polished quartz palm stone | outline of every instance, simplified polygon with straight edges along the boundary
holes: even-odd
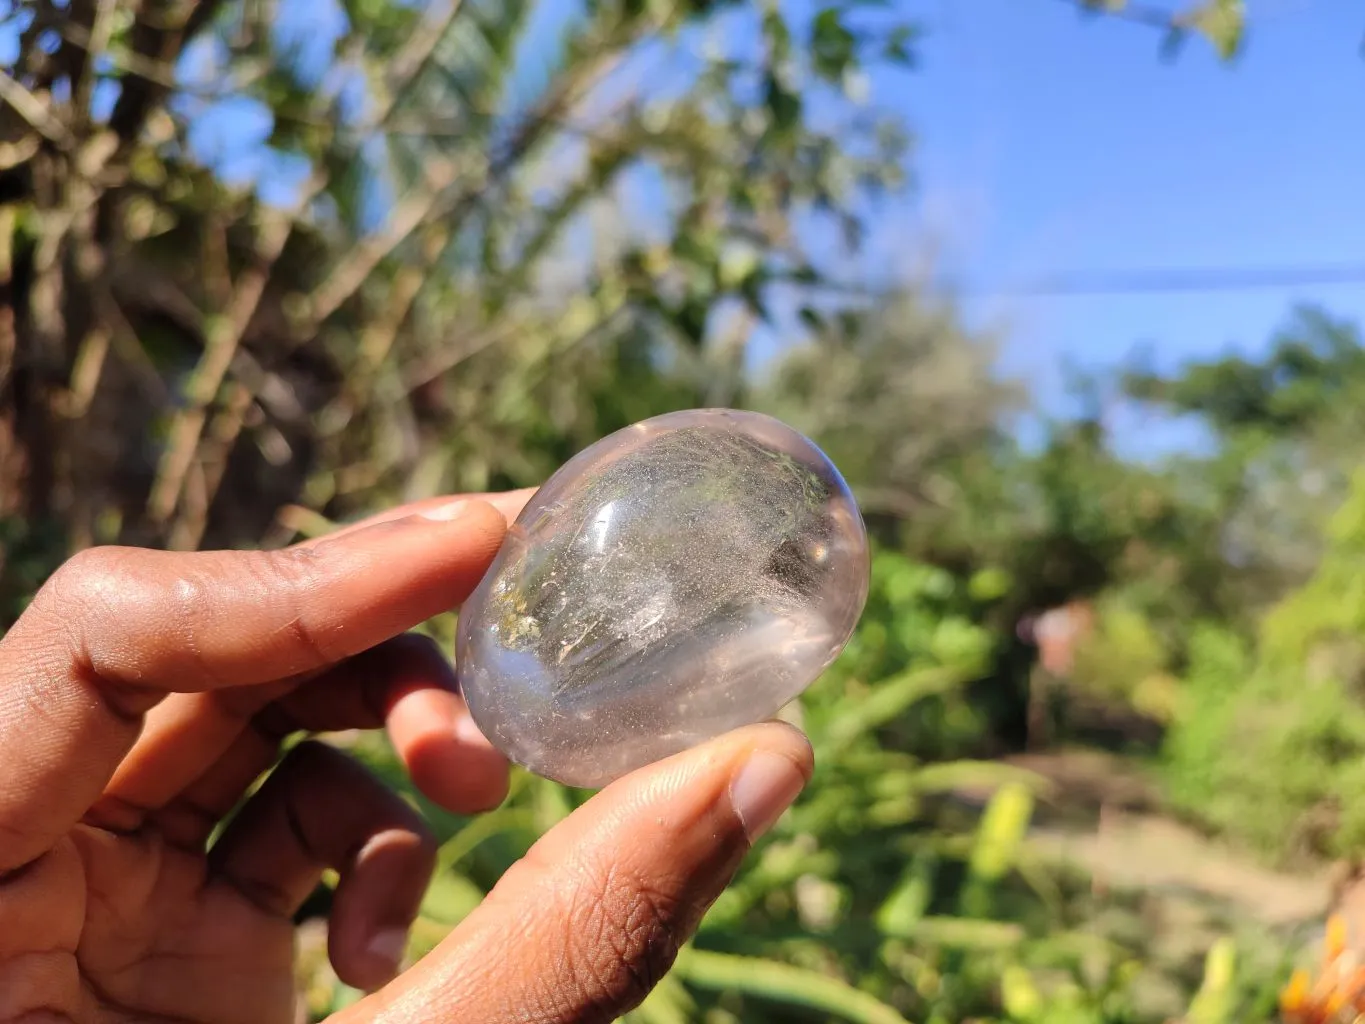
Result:
[[[458,643],[459,679],[475,722],[494,745],[532,772],[572,785],[594,787],[730,729],[769,718],[812,683],[845,646],[866,601],[869,561],[865,529],[855,502],[836,468],[812,442],[771,417],[729,410],[693,410],[657,417],[617,432],[576,455],[542,486],[513,525],[492,566],[461,612]]]

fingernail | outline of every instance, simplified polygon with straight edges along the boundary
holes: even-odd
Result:
[[[441,505],[418,513],[419,517],[425,519],[433,521],[450,521],[460,517],[469,505],[468,501],[460,500]]]
[[[805,776],[788,757],[765,751],[755,752],[732,779],[730,790],[732,804],[750,842],[754,842],[768,831],[789,807],[805,786]]]
[[[391,929],[378,932],[371,940],[366,949],[376,960],[382,961],[390,969],[390,973],[396,974],[402,962],[408,941],[406,929]]]

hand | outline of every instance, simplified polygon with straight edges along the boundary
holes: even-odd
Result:
[[[434,839],[410,807],[337,749],[310,740],[294,746],[207,849],[211,833],[277,759],[282,743],[294,733],[384,726],[417,786],[435,802],[463,814],[492,808],[506,796],[507,765],[479,734],[463,705],[450,667],[433,643],[405,631],[462,602],[484,573],[525,493],[454,503],[424,502],[284,551],[178,554],[119,548],[90,549],[54,575],[0,645],[0,1023],[174,1021],[273,1024],[295,1020],[292,917],[329,867],[338,871],[328,955],[342,980],[373,993],[335,1018],[338,1022],[573,1022],[613,1020],[643,998],[729,879],[751,843],[793,800],[811,772],[811,749],[796,731],[775,723],[746,729],[621,779],[547,834],[440,947],[395,980],[401,950],[434,863]]]

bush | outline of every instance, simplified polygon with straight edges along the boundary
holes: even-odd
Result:
[[[1359,702],[1365,660],[1365,479],[1363,475],[1331,525],[1329,549],[1313,578],[1268,611],[1252,644],[1210,626],[1196,632],[1185,678],[1185,703],[1164,749],[1170,797],[1186,813],[1227,835],[1246,841],[1280,863],[1311,857],[1356,857],[1365,851],[1365,807],[1358,798],[1365,780],[1365,710]]]

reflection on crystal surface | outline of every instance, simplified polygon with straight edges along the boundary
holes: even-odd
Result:
[[[514,524],[494,563],[460,615],[458,653],[461,686],[477,724],[495,745],[530,770],[571,785],[598,787],[631,770],[734,728],[770,717],[809,685],[846,644],[865,602],[868,582],[868,542],[857,506],[836,469],[811,442],[773,418],[730,410],[691,410],[644,421],[600,441],[571,460],[540,489]]]

